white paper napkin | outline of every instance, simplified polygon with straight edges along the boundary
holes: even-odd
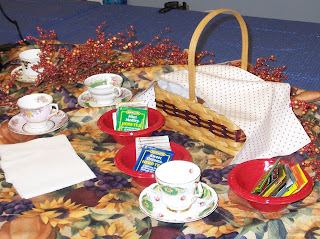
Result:
[[[273,157],[287,155],[296,151],[310,142],[310,139],[294,114],[290,105],[290,85],[286,83],[267,82],[252,74],[239,68],[227,65],[207,65],[197,67],[196,80],[196,91],[198,96],[205,100],[207,106],[211,109],[227,117],[240,127],[246,135],[246,141],[243,147],[237,155],[233,158],[232,164],[236,164],[253,159]],[[181,95],[188,94],[188,70],[181,70],[162,75],[158,82],[159,86],[163,89]]]
[[[67,187],[96,177],[84,161],[77,155],[69,141],[65,135],[59,135],[47,138],[41,138],[22,143],[6,145],[0,145],[0,164],[5,174],[6,181],[13,184],[20,196],[27,199]]]

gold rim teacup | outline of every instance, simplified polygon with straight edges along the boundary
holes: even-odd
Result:
[[[20,61],[23,75],[24,75],[29,78],[37,78],[38,74],[39,73],[32,69],[33,66],[37,64],[40,60],[39,53],[40,55],[40,49],[29,49],[31,50],[26,50],[20,53],[19,56]]]
[[[100,105],[108,104],[112,103],[115,99],[116,98],[120,96],[122,92],[121,86],[123,81],[122,77],[118,75],[110,73],[105,73],[101,74],[97,74],[89,77],[84,81],[84,84],[92,97],[96,100],[97,104]]]
[[[53,99],[50,95],[43,93],[36,93],[34,94],[26,95],[19,99],[17,103],[20,110],[20,113],[25,120],[30,128],[38,129],[45,128],[49,119],[54,116],[58,114],[59,109],[57,104],[53,103]]]

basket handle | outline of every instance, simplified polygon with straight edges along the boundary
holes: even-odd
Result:
[[[229,12],[233,14],[239,22],[241,30],[242,38],[242,44],[241,63],[241,67],[243,70],[247,70],[248,54],[248,32],[245,21],[240,14],[232,10],[228,9],[218,9],[211,12],[205,17],[203,19],[198,25],[194,32],[190,42],[188,53],[188,61],[189,83],[189,99],[195,102],[195,80],[196,76],[195,55],[196,47],[201,33],[209,21],[219,14],[223,12]]]

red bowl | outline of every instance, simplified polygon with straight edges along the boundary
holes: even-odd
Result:
[[[126,146],[119,150],[116,155],[114,159],[114,164],[115,162],[116,167],[124,173],[131,176],[135,182],[142,186],[146,187],[156,182],[155,175],[154,173],[150,173],[137,171],[133,169],[136,162],[136,150],[135,143]],[[171,150],[175,153],[172,160],[182,160],[192,162],[192,157],[186,149],[180,145],[172,142],[170,142]]]
[[[135,138],[138,137],[148,137],[152,135],[153,131],[154,131],[160,128],[164,123],[164,116],[158,111],[154,109],[150,108],[148,108],[148,128],[143,130],[133,131],[129,131],[127,132],[114,130],[113,124],[112,113],[116,111],[116,109],[114,109],[103,114],[99,119],[97,123],[98,127],[104,132],[110,135],[114,138],[116,142],[123,145],[127,145],[135,142]]]
[[[298,201],[306,197],[311,191],[313,187],[313,182],[309,175],[303,170],[309,182],[298,192],[294,194],[284,197],[264,197],[257,195],[251,193],[254,186],[264,171],[268,171],[272,166],[275,163],[276,159],[257,159],[255,160],[251,160],[240,164],[234,167],[231,171],[228,176],[228,181],[229,187],[233,190],[235,194],[247,200],[250,205],[254,208],[259,211],[266,212],[274,212],[279,211],[287,207],[291,203]],[[284,162],[290,166],[295,165],[288,162]]]

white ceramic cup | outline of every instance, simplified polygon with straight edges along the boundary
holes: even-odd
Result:
[[[122,92],[121,87],[123,80],[124,79],[120,76],[115,74],[109,73],[105,73],[101,74],[97,74],[89,77],[84,81],[84,83],[91,96],[96,100],[97,104],[109,104],[113,102],[115,98],[119,97],[120,96]]]
[[[29,49],[31,50],[26,50],[22,52],[19,54],[19,58],[21,63],[22,69],[23,74],[27,77],[32,78],[37,78],[38,74],[38,73],[31,68],[33,66],[37,64],[40,60],[39,56],[40,50],[41,49]]]
[[[17,101],[18,107],[20,108],[20,112],[22,116],[26,121],[29,127],[33,129],[38,129],[45,128],[49,119],[54,116],[58,114],[59,110],[58,105],[54,103],[52,103],[53,99],[50,95],[43,93],[37,93],[24,96]]]
[[[161,198],[161,202],[165,204],[169,210],[176,212],[183,212],[189,210],[196,199],[201,197],[203,193],[202,183],[200,181],[201,171],[199,167],[195,164],[191,162],[179,160],[175,160],[163,164],[158,167],[155,172],[155,176],[157,182],[161,188],[161,192],[160,196]]]

